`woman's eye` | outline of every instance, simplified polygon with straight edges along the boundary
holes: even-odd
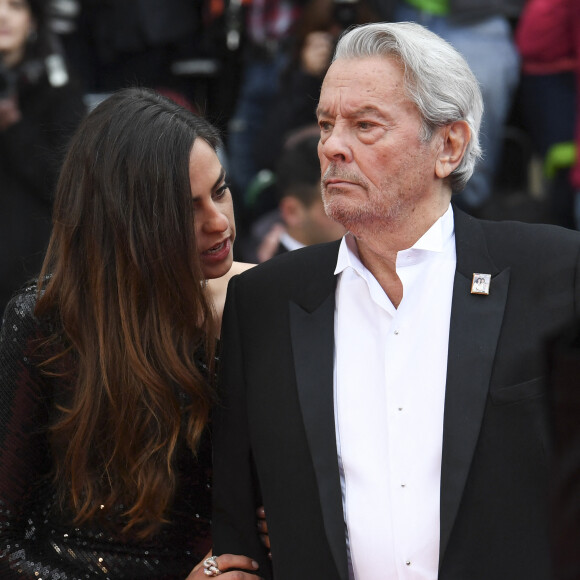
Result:
[[[224,196],[229,189],[229,183],[225,183],[217,189],[214,194],[215,199],[219,199]]]

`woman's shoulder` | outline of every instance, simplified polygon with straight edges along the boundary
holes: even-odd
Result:
[[[22,288],[16,293],[12,297],[6,305],[3,315],[3,319],[34,319],[34,311],[36,303],[38,287],[36,281],[31,281],[29,284]]]
[[[223,276],[219,278],[208,280],[208,287],[210,294],[218,319],[220,325],[223,312],[229,280],[234,276],[240,274],[256,265],[254,264],[239,262],[233,262],[232,266],[228,272]]]
[[[7,340],[10,335],[12,341],[17,335],[26,340],[28,336],[52,335],[55,331],[56,326],[54,317],[50,315],[44,315],[37,317],[36,310],[36,306],[39,295],[44,294],[44,289],[39,290],[38,280],[31,280],[17,291],[8,302],[3,312],[0,312],[1,319],[0,338],[0,343]]]
[[[220,290],[225,293],[228,284],[231,278],[236,275],[240,274],[249,269],[255,266],[255,264],[234,261],[229,271],[223,276],[219,278],[213,279],[208,281],[211,289],[215,292]]]
[[[226,276],[230,277],[241,273],[257,265],[252,263],[238,262],[233,262],[232,267]]]

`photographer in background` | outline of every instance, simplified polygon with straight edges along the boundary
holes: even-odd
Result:
[[[49,235],[52,192],[59,166],[59,162],[68,138],[85,112],[81,91],[72,83],[56,38],[49,28],[45,17],[43,0],[0,0],[0,307],[2,311],[13,292],[39,269]]]

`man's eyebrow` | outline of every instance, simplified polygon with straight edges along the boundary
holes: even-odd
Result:
[[[317,106],[315,110],[315,114],[317,118],[321,116],[328,116],[328,112],[324,109],[320,108],[320,106]]]
[[[360,109],[356,109],[351,112],[348,116],[357,118],[362,117],[369,115],[380,116],[384,116],[381,112],[377,107],[373,106],[368,106]],[[316,112],[317,117],[324,116],[332,116],[328,110],[317,107]]]
[[[372,106],[368,106],[361,109],[358,109],[353,112],[351,116],[358,117],[370,115],[381,115],[382,117],[382,114],[377,107]]]

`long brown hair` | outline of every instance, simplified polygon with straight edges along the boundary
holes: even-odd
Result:
[[[50,342],[51,355],[41,366],[46,373],[61,374],[64,366],[72,391],[51,430],[56,466],[55,479],[78,524],[112,513],[118,505],[124,505],[123,530],[144,538],[159,529],[176,490],[175,460],[179,433],[185,431],[187,443],[194,453],[206,424],[214,396],[206,374],[195,361],[202,352],[211,375],[215,338],[213,311],[202,290],[202,274],[194,233],[194,208],[191,196],[189,172],[190,153],[195,139],[205,139],[215,150],[221,145],[217,132],[206,121],[150,90],[133,88],[119,91],[95,108],[81,124],[71,142],[57,185],[53,216],[53,230],[40,278],[35,315],[55,318],[58,331]]]

